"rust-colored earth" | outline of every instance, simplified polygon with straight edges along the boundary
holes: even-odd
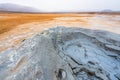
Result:
[[[11,47],[14,47],[20,43],[27,38],[30,37],[35,34],[39,33],[48,28],[60,26],[73,27],[78,27],[92,29],[106,30],[112,32],[120,34],[120,14],[86,14],[88,13],[84,14],[25,14],[13,13],[9,14],[5,13],[6,14],[0,14],[0,51],[2,51]]]

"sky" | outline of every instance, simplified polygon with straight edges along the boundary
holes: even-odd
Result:
[[[51,12],[55,12],[64,11],[62,12],[69,11],[76,11],[74,12],[81,11],[99,11],[109,9],[115,11],[120,11],[120,0],[0,0],[0,4],[3,3],[11,3],[23,5],[37,8],[41,10],[42,11]]]

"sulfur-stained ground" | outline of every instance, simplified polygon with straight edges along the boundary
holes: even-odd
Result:
[[[48,28],[60,26],[75,27],[85,28],[92,29],[106,30],[112,32],[119,34],[120,34],[120,14],[86,14],[88,13],[84,14],[25,14],[15,13],[9,14],[7,13],[3,14],[4,13],[0,14],[0,51],[2,51],[8,48],[13,47],[17,45],[23,41],[27,38],[30,37],[35,34],[39,33]]]

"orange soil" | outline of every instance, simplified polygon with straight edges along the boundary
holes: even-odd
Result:
[[[0,14],[0,16],[4,17],[0,19],[0,34],[1,34],[10,30],[14,28],[18,25],[32,22],[41,22],[45,21],[52,20],[57,17],[70,17],[71,16],[78,17],[78,15],[76,14],[19,14],[15,13],[17,14],[13,13],[15,14]],[[81,17],[84,17],[82,14]],[[7,18],[4,18],[5,17]]]
[[[120,20],[114,20],[118,17],[120,17],[120,15],[116,14],[118,15],[111,14],[113,15],[95,14],[63,14],[28,14],[12,13],[10,14],[6,13],[4,14],[0,14],[0,51],[2,51],[18,44],[28,37],[33,35],[42,31],[46,28],[54,27],[58,26],[79,27],[93,29],[101,29],[110,31],[119,33],[120,27]],[[100,16],[105,16],[106,18],[103,17],[103,18]],[[18,37],[20,38],[15,38]]]

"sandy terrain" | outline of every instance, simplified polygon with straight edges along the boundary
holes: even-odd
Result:
[[[53,27],[60,26],[77,27],[92,29],[96,29],[105,30],[116,33],[120,34],[120,15],[114,15],[96,14],[0,14],[0,51],[2,51],[8,48],[13,47],[17,45],[23,41],[27,38],[35,34],[39,33],[48,28]]]

